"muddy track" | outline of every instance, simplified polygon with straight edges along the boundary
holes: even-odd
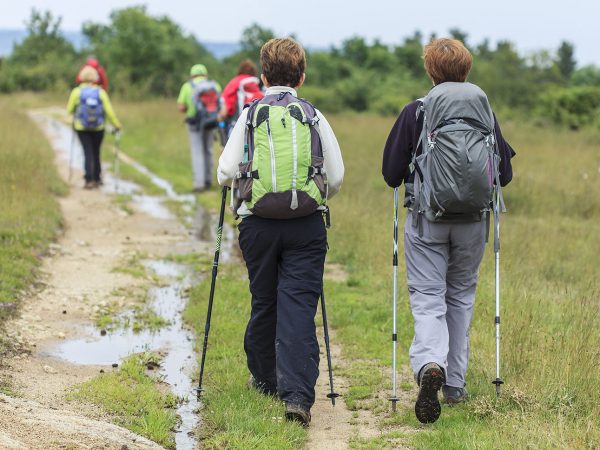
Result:
[[[114,296],[119,289],[145,288],[149,281],[113,271],[134,254],[141,253],[157,258],[178,252],[207,251],[207,246],[199,242],[191,248],[187,229],[174,218],[157,219],[134,207],[134,214],[128,214],[113,203],[110,182],[103,190],[83,191],[80,170],[73,170],[70,194],[59,199],[63,216],[64,230],[57,243],[52,245],[50,253],[41,266],[41,281],[44,286],[39,292],[24,296],[20,316],[7,325],[8,335],[19,347],[15,356],[3,362],[3,378],[10,381],[19,398],[0,397],[0,448],[119,448],[162,448],[157,445],[126,430],[109,423],[96,408],[66,400],[66,396],[72,386],[87,380],[103,371],[113,370],[111,365],[77,365],[49,356],[56,347],[64,341],[83,337],[93,339],[86,327],[92,324],[95,314],[109,303],[116,301],[126,309],[128,298]],[[68,152],[69,138],[65,138],[55,121],[49,120],[48,111],[33,115],[57,151],[56,163],[62,177],[67,181],[69,168],[59,150]]]

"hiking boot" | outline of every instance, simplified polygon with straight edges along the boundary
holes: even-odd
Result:
[[[92,181],[86,181],[83,188],[87,190],[90,190],[95,188],[95,183]]]
[[[251,374],[247,382],[247,387],[250,389],[255,389],[260,393],[269,396],[277,397],[277,391],[275,388],[269,387],[266,383],[262,382],[257,382],[255,378]]]
[[[468,393],[465,387],[461,388],[444,385],[442,388],[444,403],[449,405],[453,405],[465,402],[468,397]]]
[[[194,187],[192,191],[192,193],[197,194],[204,192],[207,189],[204,187]]]
[[[438,392],[445,381],[445,376],[443,371],[437,363],[428,363],[420,370],[419,381],[420,388],[417,400],[415,404],[415,413],[418,420],[422,423],[433,423],[438,419],[441,413],[441,406],[438,397]]]
[[[286,403],[285,417],[287,421],[297,422],[301,424],[302,426],[307,427],[310,425],[311,417],[310,410],[299,404],[291,403]]]

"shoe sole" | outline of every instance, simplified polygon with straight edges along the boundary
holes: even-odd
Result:
[[[299,413],[293,412],[286,412],[285,415],[286,420],[292,422],[296,422],[300,424],[304,427],[308,427],[310,422],[311,421],[307,420],[305,416]]]
[[[438,420],[441,413],[441,405],[438,399],[438,393],[445,381],[443,371],[439,368],[433,367],[424,372],[421,377],[420,388],[417,400],[415,404],[415,413],[418,420],[422,423],[432,423]]]

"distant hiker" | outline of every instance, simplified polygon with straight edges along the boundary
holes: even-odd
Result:
[[[108,78],[105,70],[96,58],[92,56],[89,56],[85,64],[81,67],[80,71],[76,77],[76,84],[81,84],[80,74],[82,69],[87,66],[94,68],[98,74],[98,79],[97,84],[100,85],[108,94]]]
[[[240,62],[238,69],[238,75],[228,82],[223,91],[223,105],[219,117],[220,121],[225,121],[228,134],[231,132],[245,105],[250,103],[255,100],[263,98],[264,94],[260,86],[260,81],[257,75],[257,70],[255,64],[249,59],[245,59]]]
[[[102,184],[101,171],[100,149],[104,135],[106,120],[118,131],[122,127],[114,112],[108,95],[104,89],[98,85],[99,74],[92,66],[83,66],[77,78],[80,82],[79,86],[73,89],[68,101],[67,112],[74,115],[73,126],[76,131],[84,151],[85,188],[90,189],[98,187]]]
[[[195,64],[190,71],[190,79],[182,85],[177,102],[179,111],[185,114],[190,143],[193,177],[193,192],[198,193],[210,188],[212,179],[212,149],[215,137],[214,132],[218,124],[218,114],[220,110],[222,101],[220,94],[221,89],[217,82],[209,79],[206,67],[201,64]]]
[[[507,185],[512,179],[511,158],[516,154],[504,138],[484,92],[476,86],[465,82],[472,65],[472,56],[460,41],[452,39],[435,39],[424,48],[424,67],[434,86],[426,97],[406,105],[390,132],[384,149],[382,171],[385,180],[390,187],[398,187],[403,181],[406,187],[405,206],[409,209],[404,230],[404,245],[410,301],[414,322],[414,337],[410,350],[411,365],[420,388],[415,407],[417,418],[424,423],[437,421],[441,411],[437,390],[443,387],[444,401],[449,404],[460,403],[466,399],[465,379],[469,354],[469,331],[473,310],[479,266],[485,249],[492,189],[494,184]]]
[[[286,420],[295,420],[305,425],[310,423],[310,410],[315,400],[315,386],[319,371],[319,351],[314,320],[321,290],[327,244],[326,230],[323,218],[327,200],[338,192],[344,175],[344,165],[337,140],[325,117],[307,101],[298,99],[296,90],[304,83],[306,61],[304,49],[291,38],[270,39],[261,49],[262,80],[267,88],[265,97],[242,111],[219,161],[218,180],[222,186],[234,180],[239,196],[235,211],[242,219],[239,225],[239,243],[248,270],[251,296],[251,314],[246,331],[244,345],[251,377],[249,385],[266,394],[279,396],[286,404]]]

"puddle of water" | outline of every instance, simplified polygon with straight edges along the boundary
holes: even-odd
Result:
[[[151,309],[171,323],[155,332],[123,330],[101,336],[93,326],[84,327],[85,334],[93,337],[63,342],[46,355],[61,358],[76,364],[109,365],[121,361],[130,354],[153,350],[168,350],[160,369],[173,393],[183,399],[176,410],[182,421],[175,436],[177,449],[195,449],[195,440],[189,435],[198,424],[198,404],[192,383],[192,374],[196,363],[192,333],[184,328],[181,313],[187,303],[182,291],[188,282],[184,268],[180,265],[163,261],[150,261],[146,265],[159,276],[172,280],[168,286],[152,288],[149,293],[151,300]],[[175,215],[163,204],[167,200],[177,200],[187,212],[197,211],[189,216],[195,239],[215,243],[217,219],[196,202],[194,196],[178,194],[171,184],[125,154],[121,154],[121,159],[149,178],[155,185],[164,190],[166,196],[151,196],[143,194],[143,190],[135,183],[122,179],[118,179],[118,193],[132,195],[132,201],[138,209],[157,219],[175,220]],[[31,117],[44,131],[57,154],[74,168],[83,168],[83,152],[76,136],[62,121],[50,115],[56,111],[31,112]],[[221,246],[221,261],[225,262],[239,254],[235,230],[225,223]],[[116,179],[105,170],[103,191],[111,195],[117,191]]]
[[[178,280],[164,287],[151,288],[149,293],[151,300],[150,307],[155,313],[168,320],[170,324],[154,332],[145,330],[135,334],[132,330],[122,330],[99,337],[98,330],[93,327],[85,327],[84,331],[90,335],[95,336],[63,342],[44,355],[60,358],[73,363],[83,365],[109,365],[120,362],[129,355],[145,351],[167,350],[167,354],[162,361],[159,371],[170,386],[173,393],[183,399],[176,410],[182,421],[175,436],[177,449],[196,449],[195,439],[187,433],[193,432],[199,421],[197,414],[198,404],[191,378],[196,363],[192,333],[184,327],[181,314],[186,304],[186,299],[183,294],[185,286],[188,282],[185,278],[185,270],[181,265],[164,261],[150,261],[145,264],[160,277]]]

